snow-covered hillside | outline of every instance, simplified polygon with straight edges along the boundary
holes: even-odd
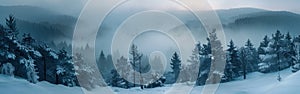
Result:
[[[280,83],[276,78],[278,74],[277,72],[275,73],[264,74],[256,72],[249,74],[246,80],[239,80],[221,84],[216,93],[219,94],[276,94],[295,94],[295,92],[300,92],[299,88],[300,84],[298,83],[300,76],[300,72],[294,73],[291,72],[290,69],[287,69],[280,72],[280,73],[283,78]],[[83,90],[79,87],[68,87],[60,85],[54,85],[47,82],[40,82],[36,84],[29,83],[28,81],[3,75],[0,75],[0,88],[1,94],[83,94],[83,91],[87,91],[83,89]],[[162,87],[150,89],[146,89],[142,90],[139,88],[124,89],[118,88],[113,87],[112,89],[115,93],[122,94],[163,94],[167,92],[173,85],[165,85],[165,87]],[[107,92],[103,91],[103,88],[99,88],[87,93],[96,94],[107,94]],[[191,94],[197,94],[201,93],[203,86],[196,86],[191,92]],[[181,83],[182,88],[189,86],[185,83]],[[179,92],[182,90],[175,90],[179,94],[183,94],[187,92]]]
[[[300,91],[300,90],[296,88],[300,86],[298,83],[296,83],[300,76],[300,72],[294,74],[289,70],[291,69],[287,69],[280,72],[280,73],[283,79],[280,83],[277,79],[278,72],[274,73],[265,74],[256,72],[254,73],[249,74],[246,80],[239,80],[226,83],[222,83],[216,92],[218,94],[263,94],[267,93],[270,94],[274,94],[274,93],[276,89],[276,94],[293,94],[292,92]],[[171,85],[167,85],[167,87],[157,88],[151,89],[141,90],[138,88],[126,90],[127,89],[114,89],[120,94],[153,94],[155,91],[155,94],[163,94],[167,92]],[[190,94],[199,94],[203,88],[203,86],[196,86],[198,87],[194,87]],[[175,90],[178,91],[178,94],[186,94],[183,92],[179,92],[182,90]],[[183,83],[182,86],[183,88],[187,86],[187,84]]]
[[[281,82],[276,84],[276,85],[273,86],[273,88],[269,89],[267,93],[268,94],[296,94],[300,92],[299,88],[300,86],[300,84],[298,84],[300,77],[300,72],[296,72],[298,73],[291,74],[290,76],[286,77],[286,79]]]
[[[51,84],[47,82],[39,82],[36,84],[31,83],[26,80],[25,80],[21,78],[20,79],[11,77],[10,76],[2,75],[1,73],[0,78],[0,90],[1,94],[83,94],[81,88],[79,87],[68,87],[61,85],[57,85]]]

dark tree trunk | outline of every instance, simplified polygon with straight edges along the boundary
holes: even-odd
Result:
[[[45,57],[43,57],[44,63],[44,67],[43,65],[44,69],[43,67],[44,71],[44,75],[42,76],[44,76],[44,80],[47,81],[46,77],[47,79],[46,74],[47,74],[46,63]]]
[[[59,75],[57,73],[55,77],[56,77],[56,82],[54,83],[59,84]]]
[[[243,66],[243,74],[245,80],[246,78],[246,63],[244,61]]]

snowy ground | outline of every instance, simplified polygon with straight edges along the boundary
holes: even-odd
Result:
[[[61,85],[57,85],[51,84],[47,82],[40,82],[36,84],[29,83],[29,82],[23,79],[19,79],[3,75],[0,75],[0,94],[82,94],[82,92],[80,88],[78,87],[66,87]]]
[[[222,83],[216,92],[218,94],[294,94],[300,91],[299,87],[300,87],[299,81],[300,77],[300,72],[295,73],[291,73],[290,69],[287,69],[280,72],[283,78],[281,82],[277,81],[277,77],[278,73],[274,73],[264,74],[258,72],[249,74],[247,80],[239,80],[231,82],[226,83]],[[118,88],[113,87],[113,88],[108,87],[104,88],[99,88],[92,91],[87,91],[82,89],[78,87],[67,87],[60,85],[54,85],[47,82],[40,82],[36,84],[32,84],[26,81],[26,80],[14,78],[2,75],[0,75],[0,90],[1,94],[83,94],[83,92],[91,94],[106,94],[110,91],[104,89],[112,89],[113,92],[120,94],[163,94],[170,90],[173,85],[167,85],[164,87],[155,88],[151,89],[146,89],[142,90],[139,88],[126,89]],[[182,83],[178,85],[182,88],[176,89],[176,93],[180,94],[184,94],[187,92],[182,92],[184,88],[188,88],[190,86],[186,83]],[[190,94],[197,94],[201,93],[203,86],[198,86],[193,88]]]

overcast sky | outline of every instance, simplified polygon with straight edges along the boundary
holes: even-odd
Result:
[[[248,7],[259,8],[271,10],[282,10],[294,12],[300,14],[300,0],[208,0],[213,8],[218,9],[227,9],[231,8]],[[80,12],[87,0],[0,0],[0,5],[28,5],[41,7],[52,10],[67,14],[76,15],[80,13]],[[161,4],[164,2],[159,1],[159,3],[157,4]],[[156,6],[154,5],[153,5],[154,7]],[[200,1],[202,0],[198,0]]]

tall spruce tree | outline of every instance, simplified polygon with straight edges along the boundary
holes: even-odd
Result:
[[[224,81],[231,81],[233,79],[234,75],[233,67],[234,67],[232,63],[232,61],[235,62],[234,59],[235,58],[237,57],[234,56],[235,54],[235,49],[234,51],[235,47],[233,44],[232,39],[230,42],[230,45],[228,45],[229,49],[227,49],[228,53],[227,54],[226,64],[225,66],[224,75],[222,79]],[[233,60],[232,57],[232,55],[233,56]]]
[[[242,68],[244,79],[246,79],[246,74],[250,72],[257,71],[258,67],[257,64],[258,66],[258,60],[259,58],[256,50],[253,46],[253,45],[250,40],[251,39],[248,39],[245,45],[245,47],[242,47],[240,48],[238,53],[240,58],[239,58],[242,65]]]
[[[37,65],[38,69],[39,67],[38,73],[39,71],[39,75],[41,78],[40,80],[48,81],[52,83],[55,83],[54,79],[55,79],[56,70],[56,66],[58,62],[58,56],[56,52],[46,44],[44,43],[40,44],[39,44],[37,48],[36,46],[37,51],[39,51],[40,52],[42,56],[38,61],[38,62],[42,62]]]
[[[247,68],[246,66],[246,72],[253,72],[258,70],[258,64],[259,60],[258,62],[259,58],[258,53],[256,49],[252,43],[251,43],[250,39],[248,39],[245,45],[245,49],[246,59],[245,57],[246,63]]]
[[[177,78],[178,79],[180,71],[181,71],[181,60],[178,54],[176,53],[178,52],[175,52],[172,57],[171,61],[170,65],[171,63],[171,67],[175,76],[175,82]]]
[[[247,58],[247,53],[245,48],[243,47],[241,47],[239,51],[240,60],[242,64],[243,78],[246,79],[246,77],[247,71],[246,71],[248,66],[247,66],[249,62],[248,62],[246,58]]]
[[[110,80],[110,85],[114,87],[120,87],[120,83],[122,79],[121,78],[119,74],[116,69],[115,69],[111,70],[111,72],[112,76]]]
[[[274,60],[272,58],[275,56],[271,54],[270,53],[271,48],[269,46],[271,43],[271,39],[266,35],[263,39],[263,41],[261,42],[259,47],[258,48],[259,61],[258,68],[259,71],[265,73],[265,72],[269,72],[270,70],[270,62],[274,62]]]
[[[289,65],[289,66],[293,65],[293,63],[295,60],[295,58],[292,58],[296,56],[295,45],[292,40],[292,38],[289,32],[288,32],[285,37],[283,41],[284,41],[283,44],[283,49],[284,53],[283,54],[283,58]]]
[[[227,55],[227,63],[225,69],[225,78],[223,78],[227,81],[229,81],[233,80],[234,77],[236,77],[240,76],[241,70],[242,68],[241,67],[242,65],[239,60],[238,52],[235,45],[234,46],[234,42],[231,40],[229,45],[228,46],[229,48],[227,50],[228,54]]]
[[[251,43],[250,39],[248,39],[244,47],[242,47],[239,49],[239,53],[238,53],[240,58],[239,58],[242,65],[242,68],[244,79],[246,79],[246,75],[247,73],[257,71],[258,67],[258,64],[259,60],[258,62],[259,57],[257,52],[255,48],[254,48],[252,43]]]
[[[97,61],[97,66],[100,72],[104,78],[104,79],[108,79],[109,78],[110,70],[108,67],[109,67],[108,64],[106,57],[103,51],[103,49],[100,53],[100,55]]]
[[[211,61],[212,54],[211,51],[212,53],[211,48],[210,40],[211,39],[207,38],[207,44],[203,44],[203,45],[199,52],[201,53],[199,53],[200,57],[200,61],[199,72],[197,80],[196,85],[204,85],[207,79],[208,79],[209,71],[210,73]],[[198,48],[200,48],[199,46]]]
[[[59,84],[63,84],[67,86],[75,86],[76,84],[76,75],[74,66],[74,62],[72,60],[72,56],[68,55],[66,50],[62,49],[58,54],[58,55],[59,60],[56,70],[57,75],[56,76],[57,82],[55,83]]]

